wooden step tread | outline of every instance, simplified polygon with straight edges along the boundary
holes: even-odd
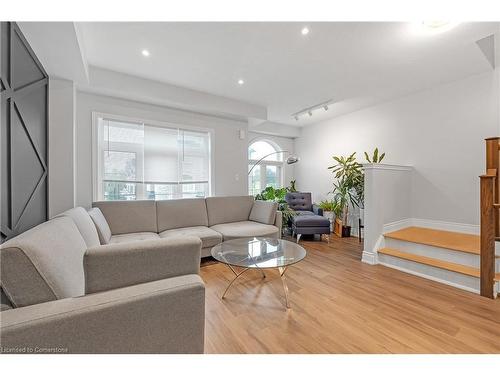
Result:
[[[440,230],[418,227],[408,227],[403,229],[384,234],[385,237],[404,241],[416,243],[453,250],[480,255],[480,237],[476,235]]]
[[[379,253],[396,257],[439,268],[459,273],[470,276],[480,278],[480,272],[478,268],[466,266],[459,264],[428,257],[413,254],[399,251],[395,249],[389,248],[383,248],[378,251]]]

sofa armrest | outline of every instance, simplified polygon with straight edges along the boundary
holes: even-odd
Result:
[[[312,209],[313,207],[313,211],[316,215],[323,216],[323,209],[318,206],[319,205],[313,204]]]
[[[178,238],[147,240],[98,246],[88,249],[84,256],[85,288],[85,294],[93,293],[177,276],[191,274],[197,274],[199,271],[201,255],[201,240],[196,237],[180,237]]]
[[[204,343],[205,287],[199,275],[187,275],[79,297],[58,300],[0,312],[2,346],[3,352],[40,353],[203,353]]]

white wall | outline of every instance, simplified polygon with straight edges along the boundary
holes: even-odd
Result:
[[[332,155],[347,155],[356,151],[361,162],[363,151],[373,150],[376,146],[387,153],[384,163],[414,166],[411,203],[413,217],[418,218],[468,224],[479,224],[479,176],[484,171],[484,138],[499,135],[497,78],[495,72],[475,76],[420,92],[303,128],[301,137],[296,139],[295,151],[301,158],[295,169],[298,188],[303,191],[312,191],[314,199],[318,201],[325,198],[327,192],[331,190],[332,176],[327,167],[333,163]]]
[[[49,84],[49,148],[48,152],[49,164],[48,184],[49,192],[49,217],[52,217],[68,209],[74,207],[75,194],[74,175],[74,158],[75,114],[75,88],[72,81],[56,79],[50,79]]]
[[[285,153],[284,160],[289,156],[294,154],[294,139],[285,137],[264,134],[253,132],[248,132],[248,140],[247,144],[249,145],[255,141],[261,139],[266,139],[271,141],[278,145],[281,150],[285,150],[290,151],[290,154],[286,154]],[[294,178],[294,165],[297,164],[289,165],[285,163],[283,165],[283,182],[284,186],[289,186],[290,181]]]
[[[365,198],[364,223],[365,229],[362,261],[372,264],[376,264],[376,254],[380,241],[383,240],[382,234],[384,228],[384,224],[407,220],[412,215],[411,198],[413,192],[412,185],[413,170],[409,167],[381,164],[367,164],[364,166],[365,178]]]
[[[161,106],[147,104],[121,99],[81,92],[77,92],[76,141],[76,166],[77,178],[76,205],[87,207],[91,206],[92,198],[92,111],[150,120],[161,121],[213,129],[215,138],[214,163],[213,169],[215,182],[215,195],[247,195],[247,139],[239,140],[239,129],[247,130],[248,124],[244,122],[179,110]]]

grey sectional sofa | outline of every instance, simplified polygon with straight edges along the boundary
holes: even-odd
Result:
[[[178,201],[96,202],[90,216],[82,207],[74,208],[0,245],[0,274],[2,305],[0,316],[0,344],[3,352],[22,353],[204,353],[204,322],[205,294],[204,283],[198,275],[202,248],[205,256],[214,244],[231,238],[254,236],[279,236],[281,226],[275,205],[263,202],[253,202],[253,197],[225,197]]]
[[[151,239],[184,237],[189,235],[200,238],[202,242],[201,257],[209,256],[212,247],[224,241],[237,238],[260,236],[279,238],[281,234],[281,212],[277,211],[277,203],[257,201],[251,196],[236,196],[234,197],[211,197],[203,199],[187,199],[156,201],[108,201],[94,202],[93,206],[101,211],[109,227],[109,232],[105,227],[101,236],[101,243],[118,243]]]

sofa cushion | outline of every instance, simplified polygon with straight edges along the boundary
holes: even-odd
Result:
[[[101,244],[105,244],[109,243],[111,236],[111,231],[106,219],[99,208],[93,208],[88,211],[88,213],[95,225],[98,235]]]
[[[208,216],[209,226],[225,223],[229,223],[249,220],[250,212],[253,206],[254,199],[253,196],[231,196],[229,197],[210,197],[206,198],[206,203]]]
[[[8,310],[13,308],[11,301],[9,299],[4,292],[3,288],[0,285],[0,311]]]
[[[88,248],[96,246],[100,244],[100,241],[96,226],[93,221],[89,214],[84,208],[80,207],[76,207],[62,213],[62,214],[56,216],[56,217],[65,216],[69,217],[73,220],[81,234]]]
[[[314,212],[310,211],[295,211],[295,216],[311,216],[315,215]]]
[[[191,236],[195,236],[199,238],[202,242],[202,248],[212,247],[222,242],[222,235],[218,232],[214,230],[204,226],[194,226],[196,227],[177,228],[164,231],[159,234],[161,238],[165,238]]]
[[[279,205],[275,202],[256,200],[253,205],[252,209],[250,213],[249,220],[257,222],[264,224],[268,224],[270,225],[274,224],[276,216],[276,212]]]
[[[298,215],[293,218],[293,224],[297,227],[330,227],[330,221],[326,218],[322,216],[316,215]]]
[[[58,217],[33,228],[6,242],[0,246],[1,266],[0,274],[2,287],[13,306],[20,307],[70,297],[76,297],[84,294],[84,283],[83,257],[87,247],[74,221],[68,217]]]
[[[312,199],[310,191],[306,193],[302,192],[288,192],[285,197],[285,199],[291,209],[297,211],[312,211]]]
[[[149,232],[140,232],[138,233],[130,233],[126,234],[112,235],[110,240],[109,242],[110,244],[119,243],[126,243],[130,242],[146,240],[159,239],[160,237],[157,233]]]
[[[156,202],[158,232],[162,232],[170,229],[202,226],[208,226],[208,217],[205,199],[201,198],[196,198],[194,199],[187,199],[165,200]]]
[[[279,235],[279,231],[277,227],[273,225],[269,225],[251,221],[241,221],[232,223],[218,224],[211,227],[210,228],[222,234],[224,241],[240,238],[253,237],[267,237],[278,238]]]
[[[93,207],[99,207],[107,221],[113,235],[119,234],[139,232],[154,232],[158,233],[156,211],[156,202],[153,200],[140,200],[136,201],[102,201],[93,203]]]

